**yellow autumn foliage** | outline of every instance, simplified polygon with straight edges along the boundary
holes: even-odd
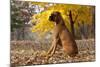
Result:
[[[65,23],[69,30],[70,30],[70,26],[69,15],[68,17],[69,13],[69,10],[73,11],[72,12],[72,17],[74,21],[75,19],[75,24],[74,24],[76,29],[77,28],[78,28],[77,22],[82,22],[83,21],[88,24],[90,24],[92,22],[92,18],[91,7],[89,6],[73,5],[67,4],[55,4],[55,5],[48,7],[47,10],[44,11],[37,14],[31,17],[33,18],[32,21],[33,23],[37,23],[36,24],[34,27],[33,25],[32,32],[38,32],[39,34],[43,34],[47,32],[52,30],[54,26],[54,23],[48,20],[50,15],[51,15],[52,12],[56,11],[60,12],[65,22]],[[77,19],[76,17],[77,15]],[[43,4],[44,6],[44,3]]]

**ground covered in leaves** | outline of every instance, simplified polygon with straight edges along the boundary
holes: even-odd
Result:
[[[79,54],[75,57],[69,57],[64,55],[62,50],[58,49],[60,50],[56,50],[55,54],[47,60],[46,57],[43,56],[49,48],[50,46],[50,44],[38,45],[40,44],[35,43],[32,41],[11,41],[11,65],[14,66],[32,65],[47,64],[63,63],[69,63],[78,62],[95,61],[95,43],[94,39],[90,39],[86,40],[76,40],[77,46],[78,44]]]

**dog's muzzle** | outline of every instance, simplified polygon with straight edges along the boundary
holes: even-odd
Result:
[[[52,15],[51,17],[50,15],[49,20],[52,21],[53,19]]]
[[[49,19],[50,21],[54,21],[54,16],[50,16]]]

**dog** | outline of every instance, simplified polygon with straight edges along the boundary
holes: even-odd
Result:
[[[62,17],[60,12],[55,12],[51,13],[51,15],[49,17],[49,21],[50,21],[54,22],[55,26],[55,27],[53,31],[53,39],[52,44],[50,48],[47,53],[48,55],[52,56],[53,55],[55,51],[57,46],[60,45],[61,45],[63,50],[65,54],[72,57],[77,55],[78,53],[78,48],[73,36],[72,35],[69,31],[65,24],[65,23]]]

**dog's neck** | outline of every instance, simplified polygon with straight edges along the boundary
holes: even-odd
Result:
[[[64,20],[60,18],[60,20],[56,21],[54,25],[61,24],[61,25],[65,25]]]

